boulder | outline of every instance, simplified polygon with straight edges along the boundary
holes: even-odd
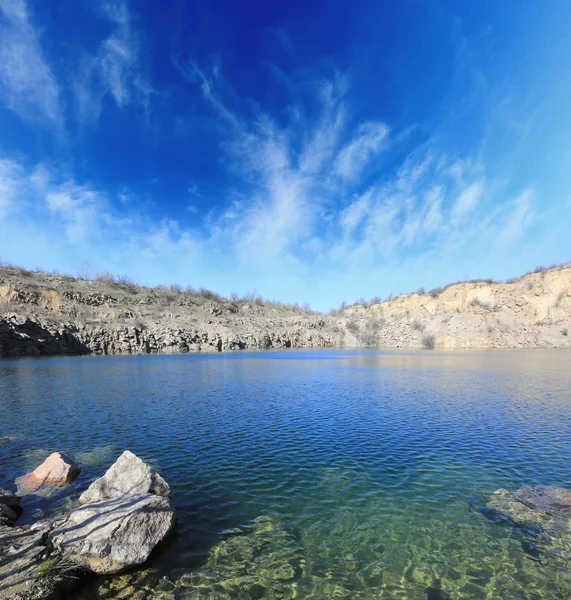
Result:
[[[13,526],[23,511],[20,507],[20,497],[6,490],[0,489],[0,525]]]
[[[19,509],[21,500],[20,497],[7,490],[0,489],[0,505],[4,505],[12,509]]]
[[[169,499],[151,494],[143,493],[102,500],[86,504],[73,511],[65,521],[55,527],[49,537],[52,544],[62,552],[63,556],[91,571],[101,574],[115,573],[144,563],[155,546],[164,539],[171,530],[175,520],[173,507]]]
[[[72,482],[79,475],[80,469],[65,454],[58,452],[54,452],[40,465],[32,472],[17,479],[18,493],[24,494],[35,493],[45,486],[60,486]]]
[[[0,525],[11,526],[15,524],[19,516],[15,511],[15,510],[3,504],[0,504]]]
[[[117,460],[102,477],[94,481],[79,499],[80,504],[121,497],[126,495],[151,493],[161,496],[169,496],[170,488],[166,481],[151,467],[127,449]]]
[[[571,567],[571,491],[562,488],[547,486],[526,486],[514,492],[500,489],[493,493],[485,507],[485,514],[494,521],[512,526],[521,538],[524,551],[531,556],[538,557],[567,569]]]

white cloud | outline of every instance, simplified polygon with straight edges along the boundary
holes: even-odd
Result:
[[[19,166],[16,162],[9,160],[0,160],[0,221],[9,214],[12,209],[16,197],[17,185],[21,175]]]
[[[137,102],[147,111],[152,88],[142,73],[140,57],[140,35],[135,26],[133,16],[129,11],[125,0],[110,0],[102,5],[102,15],[114,28],[111,34],[101,42],[94,56],[84,56],[81,61],[80,72],[73,83],[80,119],[94,122],[99,116],[103,98],[108,94],[120,109]]]
[[[347,234],[351,234],[356,228],[360,226],[370,210],[372,193],[370,189],[366,193],[359,197],[341,212],[339,220],[342,228]]]
[[[56,80],[43,54],[38,33],[32,25],[30,12],[24,0],[0,0],[0,98],[10,110],[14,111],[22,118],[35,120],[39,118],[57,126],[61,125],[60,99],[60,91]]]
[[[201,220],[185,210],[181,220],[153,221],[136,202],[136,190],[129,190],[130,202],[124,204],[124,189],[115,198],[92,184],[62,176],[41,166],[30,169],[11,161],[0,161],[0,256],[13,251],[42,253],[41,261],[49,265],[49,256],[61,268],[87,260],[105,269],[134,275],[146,283],[174,282],[211,286],[223,293],[257,287],[263,293],[286,300],[310,300],[321,309],[345,296],[387,294],[387,280],[394,281],[392,291],[446,282],[439,278],[450,271],[456,279],[465,275],[468,264],[471,276],[489,276],[479,269],[495,267],[502,258],[511,256],[525,232],[529,235],[539,220],[532,189],[513,195],[495,183],[481,163],[442,152],[430,141],[411,149],[397,164],[382,172],[365,168],[381,152],[388,152],[400,135],[397,131],[389,145],[388,128],[381,123],[366,123],[352,127],[351,110],[342,78],[328,85],[318,84],[321,113],[308,117],[301,102],[291,105],[288,119],[277,120],[258,107],[255,118],[246,118],[223,97],[226,86],[220,71],[209,74],[189,62],[185,71],[219,119],[220,129],[226,136],[221,147],[226,163],[238,181],[228,192],[225,206]],[[107,91],[118,102],[129,101],[120,78]],[[193,183],[187,192],[198,197],[200,190]],[[199,230],[188,225],[191,220],[201,224]],[[24,248],[19,239],[32,240]],[[545,235],[536,228],[535,237]]]
[[[389,128],[383,123],[368,122],[360,125],[355,136],[340,152],[335,162],[335,167],[338,174],[345,179],[354,179],[358,177],[369,161],[372,156],[380,151],[389,134]]]
[[[473,212],[477,205],[485,189],[483,181],[477,181],[465,188],[461,193],[453,206],[452,213],[455,218],[461,218]]]

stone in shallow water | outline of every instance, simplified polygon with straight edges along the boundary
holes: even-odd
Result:
[[[566,567],[571,566],[571,526],[569,520],[571,516],[571,492],[562,488],[546,486],[526,486],[514,492],[510,492],[504,489],[497,490],[490,498],[486,506],[486,514],[496,521],[506,522],[523,533],[522,546],[527,555],[538,559],[545,558],[562,564]]]
[[[151,467],[134,454],[127,450],[116,461],[101,478],[95,480],[81,496],[79,500],[81,504],[135,494],[150,493],[167,497],[170,493],[170,488],[166,481]]]
[[[280,523],[268,517],[262,517],[255,520],[251,526],[227,531],[223,539],[213,548],[203,569],[181,576],[177,583],[176,598],[190,598],[198,600],[204,598],[220,599],[227,598],[249,600],[267,598],[278,600],[286,600],[295,596],[294,584],[302,575],[305,562],[303,547],[295,536],[284,528]]]
[[[22,495],[36,493],[46,486],[60,486],[72,482],[81,471],[65,454],[58,452],[54,452],[40,465],[32,472],[17,479],[18,493]]]
[[[173,527],[175,518],[171,502],[166,498],[148,494],[139,494],[85,504],[72,512],[66,520],[55,528],[50,535],[50,539],[54,546],[62,551],[63,555],[88,569],[97,573],[114,573],[144,563],[156,545],[166,537]]]

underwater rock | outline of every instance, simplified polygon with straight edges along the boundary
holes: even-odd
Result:
[[[507,523],[519,530],[527,539],[522,540],[522,546],[527,554],[538,559],[543,555],[552,559],[562,559],[567,566],[571,565],[571,529],[570,521],[571,515],[571,491],[556,487],[546,486],[526,486],[514,492],[510,492],[504,489],[497,490],[491,497],[485,508],[486,515],[496,521]]]
[[[79,498],[80,504],[121,497],[127,495],[152,493],[161,496],[168,496],[170,492],[170,487],[164,479],[151,467],[130,451],[126,450],[108,470],[103,476],[95,480]]]
[[[164,539],[172,529],[175,519],[173,507],[169,499],[151,494],[137,494],[87,503],[72,512],[66,520],[58,525],[50,534],[49,538],[53,545],[62,552],[64,556],[93,572],[103,574],[116,573],[128,568],[144,563],[156,545]]]
[[[208,559],[202,569],[184,575],[177,580],[176,598],[193,599],[254,598],[273,598],[286,599],[295,597],[295,584],[303,575],[305,567],[305,552],[302,545],[293,533],[287,530],[277,521],[265,516],[255,520],[251,526],[233,529],[224,533],[223,539],[212,549]]]
[[[31,473],[24,475],[16,480],[19,494],[26,494],[35,493],[45,486],[60,486],[72,482],[80,472],[80,469],[64,454],[60,452],[54,452],[40,465]]]

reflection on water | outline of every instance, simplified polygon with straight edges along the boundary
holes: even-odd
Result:
[[[0,488],[56,450],[67,452],[84,467],[78,481],[64,495],[43,499],[25,497],[25,519],[32,520],[60,508],[65,495],[75,497],[127,447],[155,466],[170,484],[178,518],[176,535],[154,556],[152,565],[176,583],[178,597],[208,597],[274,597],[278,587],[283,598],[518,598],[525,599],[568,598],[571,592],[568,572],[528,553],[516,531],[486,521],[480,510],[486,495],[498,488],[515,489],[525,484],[571,486],[571,355],[563,350],[433,352],[305,351],[181,356],[56,358],[0,361],[0,457]],[[274,533],[261,537],[260,526]]]

